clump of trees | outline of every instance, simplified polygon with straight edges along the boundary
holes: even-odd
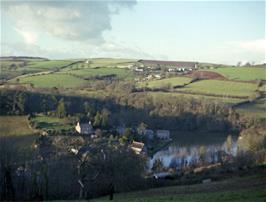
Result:
[[[145,166],[144,159],[137,155],[133,153],[131,149],[125,146],[118,144],[106,144],[98,142],[96,147],[92,147],[91,152],[90,152],[83,156],[80,162],[79,173],[80,181],[83,185],[80,185],[81,192],[80,198],[93,196],[109,194],[111,200],[113,197],[114,192],[128,191],[136,189],[144,185],[142,175],[144,171]]]
[[[245,155],[253,158],[254,162],[259,163],[265,163],[266,161],[266,132],[265,128],[256,128],[252,127],[242,131],[239,138],[237,143],[238,145],[238,154],[240,157]]]
[[[109,195],[111,200],[116,192],[127,191],[141,188],[146,185],[143,176],[145,166],[145,160],[140,156],[135,154],[131,149],[115,140],[114,139],[110,145],[108,139],[104,138],[98,140],[88,145],[88,142],[80,137],[76,137],[73,141],[70,139],[45,136],[41,136],[34,144],[35,149],[30,158],[23,158],[24,155],[22,150],[12,147],[12,138],[8,142],[1,139],[0,144],[1,157],[0,158],[0,197],[1,201],[9,200],[13,201],[17,200],[21,201],[38,200],[78,199],[76,198],[87,199],[98,196]],[[78,146],[83,148],[76,155],[70,152],[71,145],[72,147]]]

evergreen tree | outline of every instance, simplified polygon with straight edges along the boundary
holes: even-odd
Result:
[[[101,113],[101,123],[102,127],[107,128],[109,125],[109,121],[110,111],[106,109],[103,109]]]
[[[62,118],[66,116],[66,112],[65,105],[63,98],[61,99],[60,99],[59,103],[58,103],[56,111],[56,115],[58,118]]]
[[[101,122],[102,118],[100,112],[97,111],[97,112],[94,118],[94,123],[92,124],[96,127],[100,127],[101,126]]]

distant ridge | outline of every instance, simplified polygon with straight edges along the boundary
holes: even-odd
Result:
[[[48,61],[49,60],[48,58],[38,57],[24,56],[2,56],[4,57],[0,57],[0,60],[27,60],[31,59],[42,60]]]

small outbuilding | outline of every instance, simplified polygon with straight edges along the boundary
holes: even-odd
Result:
[[[137,154],[139,154],[143,152],[144,147],[144,143],[135,141],[134,140],[131,146],[131,149]]]

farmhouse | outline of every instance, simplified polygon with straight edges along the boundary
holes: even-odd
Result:
[[[145,66],[158,67],[158,66],[170,68],[172,72],[173,70],[174,69],[197,69],[198,67],[198,62],[194,62],[178,61],[168,61],[150,60],[141,60],[137,61],[139,62],[145,65]]]
[[[157,130],[156,132],[156,136],[160,139],[169,139],[170,137],[170,131],[168,130]]]
[[[135,141],[134,140],[131,146],[131,149],[137,154],[139,154],[143,152],[144,147],[144,143]]]
[[[81,123],[79,121],[75,127],[75,130],[80,134],[87,134],[85,135],[92,134],[94,132],[93,129],[91,122],[87,123]]]

